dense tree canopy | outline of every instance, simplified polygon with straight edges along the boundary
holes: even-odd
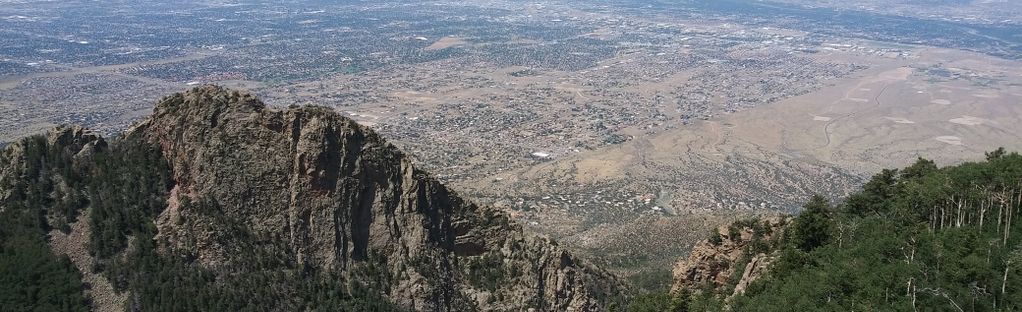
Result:
[[[66,220],[72,219],[79,204],[77,194],[66,194],[66,188],[58,187],[59,183],[74,184],[77,176],[71,165],[71,154],[48,145],[44,137],[37,136],[24,139],[22,159],[12,159],[10,155],[0,155],[0,168],[17,169],[10,173],[21,178],[3,180],[0,188],[11,193],[0,204],[0,295],[0,311],[88,311],[88,303],[82,293],[81,276],[66,257],[60,257],[50,252],[46,238],[54,223],[66,227]],[[10,166],[14,161],[23,161],[24,166]]]
[[[861,192],[852,195],[840,205],[832,207],[821,197],[814,197],[792,223],[781,244],[772,251],[777,259],[767,274],[752,284],[743,295],[707,294],[696,296],[691,310],[778,311],[904,310],[993,311],[1016,311],[1022,309],[1022,243],[1017,218],[1022,200],[1022,156],[999,149],[987,154],[986,161],[939,168],[931,160],[919,159],[915,164],[900,170],[884,170],[866,184]],[[707,304],[707,297],[719,303]]]

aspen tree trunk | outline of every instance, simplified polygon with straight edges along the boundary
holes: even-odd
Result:
[[[1004,245],[1007,244],[1010,237],[1011,226],[1013,213],[1015,209],[1013,202],[1014,189],[1007,196],[1008,201],[1006,209],[1006,216],[1004,236]]]
[[[970,225],[973,219],[974,219],[974,214],[970,212],[974,210],[975,210],[976,207],[971,203],[966,204],[965,221],[964,225]]]
[[[986,210],[986,200],[984,199],[985,200],[981,200],[980,209],[979,227],[982,232],[984,217]]]
[[[1020,208],[1020,204],[1022,204],[1022,189],[1021,189],[1017,191],[1019,192],[1018,193],[1016,197],[1015,204],[1014,203],[1015,210],[1018,210]]]
[[[1001,229],[1002,219],[1004,207],[1004,201],[1002,200],[1001,199],[998,211],[997,231],[997,233],[1000,233]]]
[[[1002,287],[1001,291],[1002,295],[1005,293],[1006,289],[1006,285],[1007,277],[1011,263],[1010,261],[1006,263],[1002,280]]]
[[[912,239],[912,249],[911,251],[909,264],[913,263],[914,261],[914,256],[916,252],[916,240],[914,236]]]
[[[941,208],[940,228],[942,231],[945,227],[946,217],[947,212],[946,214],[947,207],[946,206]]]
[[[955,207],[953,213],[953,218],[952,223],[954,227],[960,227],[960,223],[959,222],[961,215],[962,207],[962,203],[960,199],[959,201],[955,202]]]
[[[1021,202],[1022,204],[1022,185],[1020,185],[1016,191],[1018,191],[1018,193],[1016,197],[1016,207],[1017,209]]]
[[[963,224],[965,224],[965,215],[969,214],[969,202],[966,202],[961,204],[958,206],[962,208],[959,209],[959,227],[962,227]]]
[[[959,227],[963,227],[962,226],[965,222],[965,215],[967,215],[969,210],[969,202],[965,203],[965,207],[959,209]]]
[[[1007,245],[1008,240],[1010,236],[1010,231],[1012,215],[1013,208],[1009,207],[1009,209],[1006,209],[1007,215],[1006,214],[1006,219],[1004,235],[1004,241],[1003,245]]]
[[[1014,216],[1014,212],[1017,211],[1020,202],[1022,202],[1022,192],[1019,192],[1015,199],[1014,205],[1011,202],[1012,200],[1009,193],[1009,207],[1008,222],[1006,225],[1006,237],[1005,241],[1007,244],[1007,239],[1010,238],[1010,234],[1011,222],[1012,216]],[[1012,190],[1012,193],[1015,193],[1015,190]]]
[[[956,218],[956,204],[953,200],[945,213],[946,219],[946,227],[949,228],[953,227],[955,218]]]

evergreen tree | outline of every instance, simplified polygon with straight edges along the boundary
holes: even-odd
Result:
[[[801,250],[806,252],[811,251],[827,242],[830,238],[832,225],[831,217],[832,209],[826,198],[819,195],[814,195],[804,207],[803,211],[794,221],[790,236],[791,243]]]

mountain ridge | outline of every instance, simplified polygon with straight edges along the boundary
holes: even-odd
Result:
[[[119,230],[108,228],[106,208],[88,210],[94,234],[89,247],[103,272],[120,291],[138,291],[145,288],[134,281],[160,277],[143,269],[115,272],[149,257],[163,259],[174,273],[197,271],[222,279],[276,270],[300,276],[309,274],[342,281],[344,291],[365,287],[404,308],[434,311],[465,310],[601,310],[625,288],[610,274],[577,258],[547,238],[527,234],[503,212],[473,204],[414,166],[405,155],[370,130],[326,108],[310,106],[273,110],[251,95],[214,86],[203,86],[160,99],[151,116],[136,124],[114,143],[114,150],[139,150],[146,155],[145,146],[153,146],[148,167],[166,179],[147,177],[144,169],[134,175],[154,186],[141,200],[153,208],[131,210],[129,215],[144,214]],[[128,190],[100,186],[87,189],[81,199],[87,203],[71,210],[80,212],[109,198],[131,197]],[[307,306],[313,299],[297,298],[264,308],[290,310]],[[121,170],[97,165],[83,171],[83,180],[96,179],[102,172]],[[209,282],[200,278],[196,282],[209,287],[210,293],[230,291],[224,282]],[[284,298],[299,290],[281,285],[281,290],[267,290],[267,296]],[[292,278],[273,275],[266,278],[278,284]],[[129,306],[139,308],[145,304],[135,296]],[[130,173],[110,174],[115,181]],[[60,177],[60,173],[45,174],[41,176]],[[46,214],[58,214],[42,207]]]

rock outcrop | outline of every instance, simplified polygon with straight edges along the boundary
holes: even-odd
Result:
[[[417,310],[522,310],[526,309],[583,311],[603,309],[607,297],[616,295],[621,287],[613,276],[580,260],[547,239],[528,235],[502,212],[470,203],[412,164],[405,155],[370,130],[325,108],[310,106],[275,111],[250,95],[210,85],[164,98],[157,105],[152,116],[131,128],[125,136],[157,144],[170,164],[174,185],[168,207],[157,217],[157,244],[161,252],[189,258],[211,269],[225,269],[243,261],[241,249],[255,249],[301,266],[336,271],[353,280],[371,279],[394,303]]]
[[[98,150],[107,148],[107,143],[102,137],[95,133],[79,126],[72,126],[62,125],[50,130],[37,140],[24,140],[12,143],[0,150],[0,202],[6,202],[14,190],[13,186],[17,180],[24,180],[28,163],[24,160],[27,148],[56,149],[54,153],[64,154],[70,156],[74,164],[87,160]],[[66,185],[60,181],[54,181],[59,186],[57,191],[62,191],[66,194]],[[0,213],[7,207],[0,205]],[[29,146],[35,142],[35,146]]]
[[[787,220],[779,218],[769,218],[750,222],[737,222],[730,226],[723,226],[717,229],[714,236],[696,244],[687,259],[680,260],[673,269],[674,281],[671,291],[676,293],[684,291],[698,292],[708,287],[718,293],[727,290],[730,296],[744,292],[748,285],[766,272],[770,263],[775,257],[770,248],[782,234]]]

